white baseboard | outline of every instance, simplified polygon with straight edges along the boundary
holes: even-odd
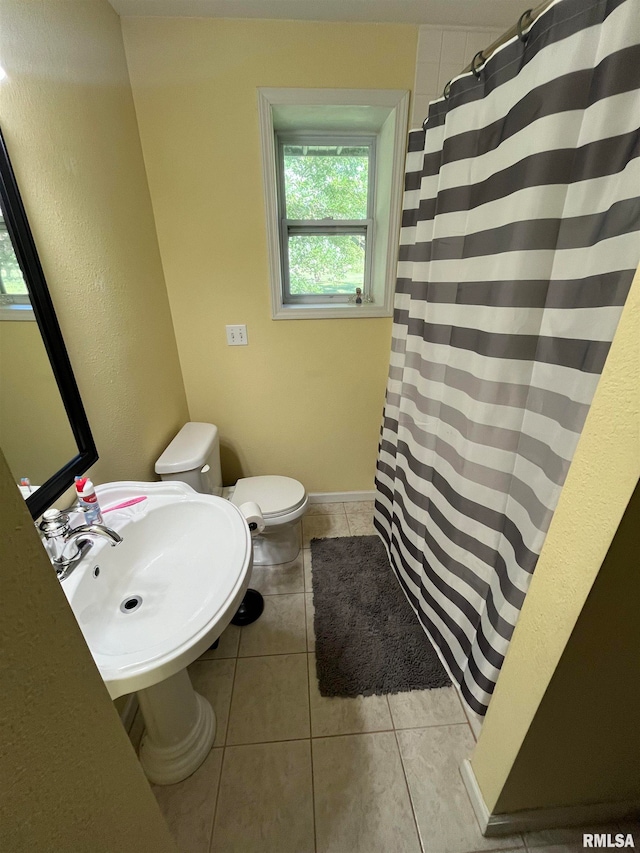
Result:
[[[308,497],[310,503],[324,503],[368,501],[375,500],[377,493],[374,489],[370,491],[334,492],[314,493],[309,493]]]
[[[490,816],[489,812],[478,784],[473,769],[469,760],[465,758],[460,766],[460,773],[466,789],[482,834],[486,835]]]
[[[525,832],[585,825],[596,825],[621,820],[640,810],[640,801],[611,802],[526,810],[512,813],[496,814],[490,813],[483,797],[470,762],[466,758],[459,769],[483,835],[487,837],[495,837]]]

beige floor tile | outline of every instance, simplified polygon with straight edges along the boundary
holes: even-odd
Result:
[[[309,503],[305,512],[305,517],[323,515],[343,515],[345,511],[345,504],[341,502],[323,502],[321,503]]]
[[[562,847],[568,849],[576,846],[583,850],[583,833],[614,834],[620,831],[618,824],[592,824],[580,826],[560,828],[524,833],[524,841],[528,848],[535,848],[537,853],[543,848],[552,850],[552,853],[563,853]]]
[[[369,501],[362,501],[344,502],[344,508],[346,513],[368,513],[372,515],[374,510],[374,500]]]
[[[309,685],[312,737],[318,737],[389,730],[393,727],[386,696],[360,696],[355,698],[323,697],[319,692],[315,658],[315,654],[309,654]]]
[[[303,547],[309,548],[311,539],[316,538],[329,538],[346,536],[350,536],[349,529],[346,515],[322,515],[307,517],[303,518]]]
[[[395,728],[401,729],[453,724],[466,722],[466,717],[453,686],[445,688],[390,694],[388,700]]]
[[[152,788],[164,817],[181,853],[208,853],[213,825],[214,812],[222,762],[223,749],[213,749],[199,769],[184,781],[170,786],[153,786]]]
[[[355,536],[377,535],[377,531],[373,524],[373,517],[372,512],[349,512],[347,518],[349,527],[350,535]]]
[[[467,705],[463,703],[463,708],[474,737],[476,742],[480,735],[485,718],[480,716]]]
[[[304,579],[304,584],[305,592],[312,592],[312,580],[311,557],[311,552],[310,548],[305,548],[303,551]]]
[[[242,629],[238,654],[240,658],[251,656],[306,652],[306,628],[305,593],[264,596],[264,611],[258,620]]]
[[[303,554],[302,549],[297,558],[291,562],[272,566],[254,566],[252,572],[250,586],[265,595],[293,593],[300,593],[304,591]]]
[[[307,654],[293,654],[238,659],[229,722],[227,744],[243,744],[306,738],[310,737]]]
[[[305,600],[306,621],[307,635],[307,650],[311,652],[315,650],[315,640],[314,617],[315,612],[312,593],[305,593]]]
[[[484,838],[481,834],[466,790],[459,771],[460,763],[472,753],[475,743],[467,724],[397,731],[397,737],[425,853],[461,853],[497,849],[515,849],[523,846],[519,835],[501,838]]]
[[[236,661],[232,659],[227,660],[199,660],[187,668],[189,673],[194,689],[208,700],[212,705],[216,718],[216,730],[214,746],[224,746],[229,714]]]
[[[229,624],[222,633],[219,639],[219,644],[217,650],[209,649],[200,656],[199,660],[211,660],[233,658],[237,657],[241,632],[241,628],[235,625]]]
[[[415,853],[420,853],[420,846],[395,737],[393,732],[376,733],[314,739],[312,744],[317,853]]]
[[[225,753],[212,846],[213,853],[313,853],[315,849],[311,771],[310,740],[228,747]]]

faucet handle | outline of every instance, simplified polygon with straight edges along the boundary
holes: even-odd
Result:
[[[50,539],[62,536],[69,532],[69,515],[55,508],[50,508],[43,513],[42,520],[38,526],[44,535],[46,539]]]

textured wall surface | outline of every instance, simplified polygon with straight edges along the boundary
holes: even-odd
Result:
[[[545,707],[552,677],[567,648],[569,662],[576,663],[575,649],[586,648],[585,632],[578,634],[574,646],[567,645],[640,476],[640,272],[637,273],[624,310],[499,679],[471,762],[488,808],[502,811],[625,799],[629,797],[629,785],[608,765],[594,773],[592,740],[599,739],[597,755],[617,756],[628,747],[638,746],[638,732],[627,729],[623,723],[638,712],[638,659],[630,655],[615,655],[615,648],[638,648],[637,615],[626,620],[622,610],[620,623],[610,624],[611,592],[628,565],[630,599],[638,596],[637,549],[633,550],[628,530],[612,552],[611,560],[627,562],[607,569],[585,616],[592,633],[600,634],[604,653],[583,660],[585,681],[565,663],[550,695],[551,705]],[[575,714],[576,726],[566,725],[562,732],[564,756],[571,755],[571,773],[580,782],[558,788],[561,776],[550,762],[539,761],[537,753],[529,751],[525,769],[519,755],[532,725],[532,736],[552,750],[560,734],[555,720],[566,722],[571,708]],[[610,683],[620,685],[605,715],[599,718],[592,705],[582,707],[591,686],[595,692]],[[611,645],[610,631],[621,632],[621,643]],[[517,772],[509,776],[517,761]],[[536,720],[539,709],[545,715]],[[547,713],[555,705],[556,714]]]
[[[70,608],[4,460],[0,452],[0,579],[2,590],[0,601],[0,784],[0,848],[7,853],[34,853],[39,850],[54,853],[137,853],[177,853],[173,841]]]
[[[0,0],[0,58],[8,77],[0,83],[0,114],[4,134],[63,333],[100,456],[92,474],[98,482],[114,479],[152,479],[154,460],[188,416],[128,77],[119,19],[106,0],[31,2]]]
[[[274,473],[297,477],[312,491],[372,489],[389,353],[391,319],[272,321],[271,315],[256,87],[412,88],[418,27],[408,26],[193,19],[123,18],[123,33],[162,256],[191,417],[220,425],[225,479],[229,482],[238,476]],[[224,324],[247,323],[249,347],[227,347]]]

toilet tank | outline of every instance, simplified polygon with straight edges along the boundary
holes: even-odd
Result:
[[[179,481],[187,483],[197,492],[218,495],[222,495],[222,483],[218,427],[211,424],[191,422],[184,425],[156,462],[155,471],[165,481]]]

